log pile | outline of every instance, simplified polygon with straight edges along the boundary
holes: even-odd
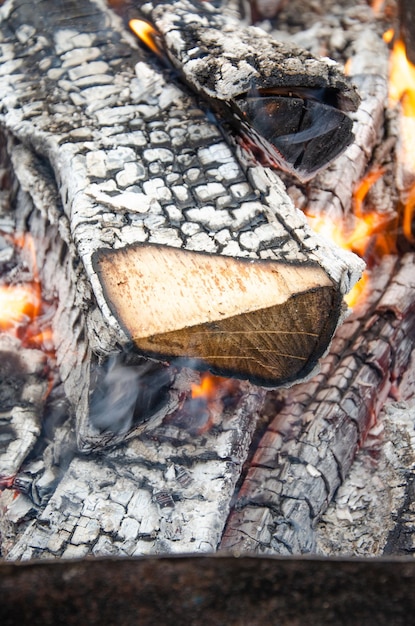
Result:
[[[355,141],[324,171],[309,179],[300,172],[301,180],[271,170],[246,139],[250,131],[237,129],[227,116],[235,102],[219,102],[205,84],[193,83],[182,32],[175,22],[171,41],[169,17],[192,15],[190,2],[148,4],[145,9],[159,30],[157,42],[183,72],[180,78],[136,45],[117,18],[99,0],[83,3],[81,11],[68,2],[71,29],[60,27],[58,15],[51,12],[38,23],[22,2],[11,0],[3,5],[3,106],[1,118],[6,186],[1,226],[30,231],[38,243],[37,260],[46,299],[57,301],[54,323],[56,354],[63,385],[55,388],[48,403],[49,440],[31,441],[17,455],[7,448],[9,485],[19,489],[19,497],[3,492],[2,549],[9,559],[122,555],[227,550],[266,553],[342,552],[334,533],[325,533],[336,513],[327,508],[337,493],[346,498],[348,474],[358,450],[378,432],[377,417],[387,397],[406,385],[409,396],[415,294],[413,253],[387,256],[373,269],[370,294],[339,329],[317,376],[290,389],[267,392],[255,383],[274,385],[308,375],[327,346],[343,313],[341,300],[361,272],[361,262],[313,233],[294,204],[312,214],[353,222],[353,188],[367,170],[379,166],[383,173],[370,194],[371,205],[382,204],[385,222],[397,222],[393,130],[386,113],[388,49],[381,36],[384,24],[375,14],[368,18],[366,2],[347,8],[347,19],[334,11],[322,29],[310,22],[307,33],[313,55],[327,52],[348,64],[362,101],[353,116]],[[251,381],[219,381],[214,401],[200,400],[190,392],[204,381],[194,366],[247,378]],[[349,93],[343,77],[321,60],[317,74],[326,73],[343,95]],[[235,23],[208,8],[216,27],[235,35]],[[385,513],[385,529],[376,550],[392,545],[393,519]],[[409,510],[410,480],[406,497],[403,491],[389,506]],[[405,468],[411,469],[412,447],[408,443]],[[290,10],[289,2],[280,14],[280,29]],[[287,29],[277,38],[297,40]],[[76,410],[76,440],[74,431],[70,405]],[[207,99],[217,118],[202,108]],[[358,551],[351,541],[343,551]]]

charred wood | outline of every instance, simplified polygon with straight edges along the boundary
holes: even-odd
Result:
[[[27,4],[12,0],[2,5],[2,125],[14,142],[11,155],[17,180],[22,188],[23,223],[28,223],[32,205],[37,209],[32,228],[40,240],[51,223],[50,239],[62,237],[61,251],[47,258],[46,249],[38,253],[43,282],[62,293],[56,318],[57,356],[64,385],[78,415],[79,444],[88,446],[89,393],[95,354],[105,356],[136,343],[138,350],[159,358],[190,356],[205,367],[273,384],[308,374],[326,347],[342,314],[341,298],[358,277],[363,265],[357,258],[320,241],[307,226],[303,215],[292,206],[277,175],[257,164],[242,164],[223,138],[221,130],[206,118],[191,96],[147,63],[146,58],[135,48],[113,14],[96,1],[78,11],[72,2],[59,14],[42,6],[42,12],[27,15]],[[131,269],[137,258],[149,253],[158,255],[151,270],[168,273],[172,252],[179,261],[175,268],[177,294],[185,286],[188,294],[177,303],[172,297],[164,325],[155,329],[145,325],[154,318],[152,303],[131,293],[141,272]],[[275,297],[265,305],[266,316],[272,320],[291,317],[297,306],[308,312],[292,322],[296,329],[278,328],[270,334],[258,304],[253,303],[253,278],[270,275]],[[208,258],[199,255],[207,253],[214,272],[224,275],[219,287],[199,280],[196,298],[201,304],[194,313],[185,303],[195,299],[187,282],[185,266],[191,258],[197,273]],[[230,308],[218,297],[226,280],[226,268],[234,268],[232,281],[241,285],[235,274],[243,267],[247,270],[246,295]],[[128,295],[144,322],[139,331],[124,315],[123,302]],[[141,430],[161,422],[162,413],[142,419]],[[116,281],[110,264],[120,261],[124,279]],[[62,28],[60,20],[63,14],[71,16],[72,31]],[[202,334],[208,337],[194,353],[189,345]],[[64,280],[53,272],[63,254]],[[234,341],[224,345],[221,339],[225,331]],[[162,280],[162,289],[172,291],[170,282]],[[108,297],[111,279],[117,290]],[[217,301],[212,314],[208,309],[212,301]],[[292,354],[291,361],[277,356]],[[299,289],[298,275],[305,276]],[[237,354],[241,339],[247,340]]]
[[[258,409],[262,404],[264,391],[257,388],[250,388],[248,383],[235,383],[231,400],[224,394],[219,413],[213,412],[209,418],[217,421],[204,432],[204,423],[192,424],[191,415],[209,413],[209,407],[195,409],[195,401],[188,397],[189,381],[197,382],[197,374],[189,371],[183,389],[183,406],[148,437],[134,438],[100,456],[91,454],[73,459],[48,504],[7,552],[7,559],[52,558],[74,558],[89,555],[136,555],[165,553],[214,552],[219,543],[238,479],[258,420]],[[17,514],[12,506],[10,515]]]
[[[284,407],[270,425],[256,452],[227,524],[220,549],[230,549],[236,552],[253,551],[264,553],[294,554],[315,551],[314,527],[348,472],[356,452],[376,418],[388,395],[407,367],[413,347],[414,330],[414,307],[413,255],[408,255],[403,260],[395,276],[395,260],[385,261],[380,273],[380,285],[372,293],[372,301],[364,314],[355,312],[335,337],[331,352],[323,362],[321,373],[307,383],[302,383],[286,395]],[[365,334],[360,333],[363,325]],[[386,291],[382,293],[386,281]]]
[[[345,150],[354,138],[351,132],[352,121],[345,113],[356,110],[359,103],[359,97],[355,88],[345,77],[336,63],[315,57],[304,49],[285,42],[279,42],[259,28],[241,28],[240,22],[232,20],[209,5],[197,5],[188,0],[177,0],[172,3],[159,2],[147,3],[142,7],[145,16],[149,17],[157,29],[162,50],[192,88],[199,93],[235,127],[240,129],[244,143],[252,144],[252,150],[264,163],[276,166],[294,174],[301,180],[308,180]]]
[[[3,550],[9,559],[48,558],[228,550],[271,553],[342,552],[322,536],[321,524],[330,525],[329,503],[339,493],[338,514],[349,515],[341,489],[359,448],[378,431],[371,428],[386,397],[396,392],[413,353],[414,256],[387,257],[373,275],[371,295],[339,329],[318,376],[288,391],[267,392],[246,382],[235,382],[231,392],[222,391],[213,408],[191,397],[190,388],[201,383],[198,372],[178,366],[162,342],[185,338],[158,331],[156,350],[153,335],[139,335],[140,302],[129,320],[125,289],[132,287],[131,268],[150,254],[153,274],[163,263],[176,274],[181,263],[191,262],[200,294],[201,273],[211,262],[223,284],[231,267],[234,279],[247,264],[256,267],[249,278],[262,278],[281,266],[297,270],[299,260],[303,279],[310,265],[314,276],[328,281],[341,296],[353,282],[358,268],[350,256],[320,242],[290,203],[278,177],[235,146],[235,132],[212,121],[184,86],[140,51],[101,2],[88,2],[70,22],[76,29],[67,33],[56,15],[47,19],[41,36],[35,16],[28,19],[24,3],[5,2],[3,17],[12,6],[17,35],[2,43],[5,97],[1,123],[6,129],[2,175],[10,178],[3,201],[12,205],[18,229],[30,229],[39,243],[37,254],[45,289],[59,302],[54,327],[60,371],[68,395],[77,411],[77,442],[84,455],[74,449],[72,416],[69,411],[43,455],[25,462],[14,481],[20,496],[9,495],[1,526]],[[391,165],[385,155],[391,146],[385,114],[387,49],[376,28],[372,34],[358,15],[372,15],[365,2],[346,10],[344,38],[332,16],[321,43],[312,24],[305,38],[322,53],[331,41],[336,59],[352,50],[351,70],[363,99],[353,118],[356,141],[325,173],[306,185],[291,182],[290,193],[305,207],[311,197],[314,210],[343,216],[350,211],[352,189],[368,165]],[[385,529],[376,548],[370,543],[357,554],[380,552],[391,529],[387,549],[410,550],[412,522],[404,523],[411,506],[411,479],[406,498],[385,508]],[[131,402],[141,406],[120,414],[117,400],[106,413],[109,387],[138,390]],[[257,414],[266,396],[266,417],[272,421],[257,450],[253,439],[261,417]],[[137,357],[136,351],[173,360],[171,367]],[[389,170],[379,182],[382,201],[387,197],[391,176]],[[396,474],[404,484],[412,464],[409,455]],[[160,380],[154,393],[141,389],[142,373],[147,381]],[[393,506],[399,512],[395,537],[391,530]],[[161,287],[147,275],[148,290]],[[125,352],[133,335],[138,347]],[[64,470],[56,474],[56,457]],[[30,63],[40,61],[41,74]],[[20,465],[24,451],[11,469]],[[391,438],[401,432],[390,428]],[[295,4],[287,3],[281,15]],[[137,60],[137,77],[131,70]]]

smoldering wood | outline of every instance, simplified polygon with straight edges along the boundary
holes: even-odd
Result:
[[[5,107],[1,122],[16,139],[27,144],[48,163],[57,179],[70,234],[90,282],[96,305],[90,306],[90,293],[81,308],[86,310],[87,322],[88,336],[95,352],[106,354],[131,343],[131,336],[124,332],[103,291],[103,277],[95,272],[92,259],[104,249],[111,249],[116,254],[131,243],[172,247],[189,251],[213,253],[258,261],[266,259],[322,268],[333,283],[333,305],[326,319],[340,319],[339,298],[359,276],[362,265],[355,257],[325,245],[309,230],[301,213],[294,210],[277,176],[256,164],[242,165],[224,141],[221,132],[177,85],[167,84],[162,73],[150,67],[108,12],[98,3],[77,13],[69,2],[67,15],[73,15],[73,28],[78,24],[81,32],[79,43],[72,31],[61,29],[58,16],[52,12],[38,24],[36,15],[27,18],[25,6],[16,1],[3,5],[4,52],[3,101]],[[252,378],[278,382],[273,376],[271,361],[268,372],[265,360],[270,353],[267,338],[260,365],[252,359]],[[307,374],[315,357],[335,326],[321,334],[320,348],[313,345],[305,366],[300,360],[298,373]],[[210,319],[194,330],[210,333]],[[238,364],[220,368],[237,375]],[[85,413],[88,400],[84,397],[77,405]],[[41,74],[35,75],[32,65],[35,60]],[[95,21],[92,34],[87,35],[93,16]],[[24,33],[17,40],[11,29]],[[186,319],[184,329],[192,327],[192,320]],[[21,185],[30,191],[23,175]],[[198,296],[208,300],[209,291]],[[316,318],[323,316],[316,307]],[[136,77],[132,66],[137,62]],[[92,46],[92,52],[83,46]]]
[[[166,553],[214,552],[217,548],[240,474],[257,424],[258,413],[265,391],[258,388],[249,388],[249,383],[235,383],[232,402],[212,418],[218,422],[203,433],[203,424],[192,424],[194,414],[200,418],[201,408],[195,412],[194,400],[188,399],[183,406],[148,437],[135,438],[101,455],[78,456],[71,461],[65,474],[46,506],[7,552],[7,559],[14,560],[41,558],[77,558],[86,556],[131,555]],[[10,516],[16,515],[15,507],[9,506]],[[191,374],[196,382],[198,374]]]
[[[48,386],[48,381],[45,375],[46,365],[46,355],[41,350],[27,349],[22,347],[21,341],[5,334],[0,334],[0,404],[1,408],[0,425],[0,432],[2,445],[0,455],[0,485],[4,483],[11,487],[12,479],[17,473],[26,457],[32,450],[40,435],[44,403]]]
[[[360,99],[353,85],[347,81],[336,63],[315,57],[307,51],[288,42],[279,42],[259,28],[241,26],[240,21],[232,20],[209,5],[196,4],[188,0],[177,0],[172,3],[159,2],[145,3],[142,7],[143,13],[156,27],[161,48],[188,83],[224,115],[231,125],[240,129],[244,143],[252,142],[257,156],[260,151],[262,161],[293,173],[303,180],[309,179],[339,155],[353,140],[351,119],[343,112],[356,110]]]
[[[365,174],[369,164],[372,160],[374,148],[387,142],[388,152],[385,147],[385,156],[379,159],[377,167],[385,166],[385,174],[393,168],[386,154],[393,152],[395,140],[393,135],[388,137],[385,131],[388,90],[388,72],[389,52],[386,44],[383,40],[381,28],[357,33],[352,45],[352,55],[348,66],[351,78],[357,86],[362,99],[359,108],[352,115],[354,122],[353,130],[355,138],[353,143],[326,171],[321,173],[309,183],[303,193],[303,197],[299,196],[298,189],[292,186],[292,191],[300,205],[312,216],[326,216],[334,222],[347,221],[353,218],[351,214],[353,199],[352,193]],[[380,180],[380,184],[385,180],[382,198],[389,198],[391,185],[389,180],[390,176],[386,176]],[[391,212],[392,197],[386,208]]]
[[[277,415],[259,444],[228,521],[220,548],[240,553],[248,552],[290,554],[314,552],[316,548],[314,529],[316,523],[349,471],[355,455],[389,394],[407,367],[413,347],[414,325],[413,313],[415,284],[413,280],[414,255],[410,254],[403,258],[398,267],[394,258],[385,261],[378,271],[381,278],[369,297],[364,313],[357,311],[345,323],[333,342],[332,350],[322,365],[321,373],[309,382],[296,386],[294,393],[288,393],[284,400],[285,406]],[[362,321],[366,332],[361,334]]]
[[[410,510],[411,505],[414,468],[413,464],[415,445],[414,427],[415,415],[413,400],[404,401],[405,391],[401,382],[399,386],[399,401],[388,399],[377,419],[376,424],[371,428],[365,441],[359,450],[347,477],[339,489],[334,499],[316,526],[316,549],[318,554],[327,555],[379,556],[383,554],[410,554],[414,544],[413,515]],[[408,369],[408,374],[413,367],[412,363]]]

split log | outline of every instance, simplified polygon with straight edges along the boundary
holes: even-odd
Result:
[[[238,553],[249,552],[289,554],[315,552],[315,525],[350,469],[357,449],[361,444],[389,394],[407,368],[413,350],[415,286],[414,277],[414,255],[406,255],[395,275],[396,260],[392,257],[379,267],[376,288],[371,292],[367,306],[350,317],[336,336],[330,353],[323,362],[321,373],[308,382],[297,385],[283,400],[285,405],[272,422],[258,447],[239,493],[225,530],[220,548]],[[362,336],[362,324],[366,330]]]
[[[317,58],[299,47],[277,41],[262,30],[254,27],[243,28],[240,23],[217,11],[208,3],[201,5],[188,0],[177,0],[167,3],[162,1],[145,3],[142,8],[144,15],[149,17],[157,30],[157,43],[189,85],[209,102],[242,134],[244,143],[253,143],[253,153],[264,162],[287,170],[306,181],[339,155],[353,140],[351,119],[343,112],[356,110],[360,97],[334,62]]]
[[[194,98],[171,81],[171,76],[149,65],[113,14],[99,2],[61,4],[59,13],[43,1],[29,16],[25,2],[8,0],[2,7],[1,123],[12,143],[15,175],[25,195],[24,202],[36,207],[45,224],[37,223],[40,230],[49,222],[63,238],[72,260],[65,263],[69,276],[67,301],[62,301],[55,321],[58,359],[66,389],[82,421],[87,417],[91,354],[108,355],[133,343],[137,329],[108,298],[111,280],[120,304],[131,286],[137,284],[138,271],[115,284],[110,266],[114,263],[126,270],[150,252],[158,256],[159,292],[168,288],[172,294],[169,318],[177,324],[144,330],[140,327],[137,350],[168,359],[190,353],[201,366],[273,385],[308,374],[326,348],[342,314],[341,299],[360,275],[362,263],[355,257],[319,240],[308,227],[302,214],[293,208],[277,175],[256,163],[246,164],[225,141],[221,130],[196,106]],[[186,281],[186,264],[190,258],[197,273],[208,260],[214,271],[223,273],[216,286],[213,281],[198,281],[199,293],[189,290],[174,304]],[[237,306],[221,299],[220,292],[243,267],[246,279],[239,276],[232,292],[247,290],[245,298],[239,293]],[[252,297],[253,284],[264,277],[275,293],[266,300],[265,310]],[[143,320],[155,319],[152,310],[141,310],[147,299],[139,294],[133,304]],[[72,345],[59,336],[59,325],[66,326],[69,316],[76,340]],[[59,290],[62,278],[39,263],[43,277]],[[184,314],[180,308],[190,298],[201,303]],[[177,260],[175,282],[168,270],[173,256]],[[290,327],[276,325],[279,318],[291,318]],[[228,343],[217,340],[230,330],[234,333]],[[81,343],[81,355],[67,359]],[[292,317],[296,307],[305,313]],[[70,30],[62,23],[70,18]],[[251,325],[247,333],[241,324]],[[280,369],[284,360],[289,369]],[[202,332],[208,340],[199,341]]]
[[[354,221],[351,212],[353,201],[353,191],[371,166],[382,168],[385,174],[375,183],[382,200],[376,207],[376,211],[393,213],[395,197],[391,189],[395,182],[390,180],[394,172],[393,154],[396,138],[390,131],[389,117],[386,113],[387,106],[389,50],[382,36],[391,23],[368,7],[366,2],[337,5],[327,2],[318,4],[303,2],[289,2],[283,9],[271,34],[280,40],[303,46],[315,54],[326,54],[347,67],[347,73],[359,92],[361,102],[356,112],[350,113],[353,123],[354,142],[326,169],[304,185],[299,185],[298,181],[286,180],[287,190],[296,205],[310,215],[329,220],[336,224]]]

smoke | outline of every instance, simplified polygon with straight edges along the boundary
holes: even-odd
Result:
[[[98,366],[95,372],[96,384],[90,399],[90,410],[89,419],[93,426],[100,432],[111,432],[117,434],[127,433],[134,425],[148,421],[152,416],[168,398],[168,390],[171,384],[171,374],[165,366],[143,360],[139,363],[130,364],[125,354],[110,356],[103,365]]]

